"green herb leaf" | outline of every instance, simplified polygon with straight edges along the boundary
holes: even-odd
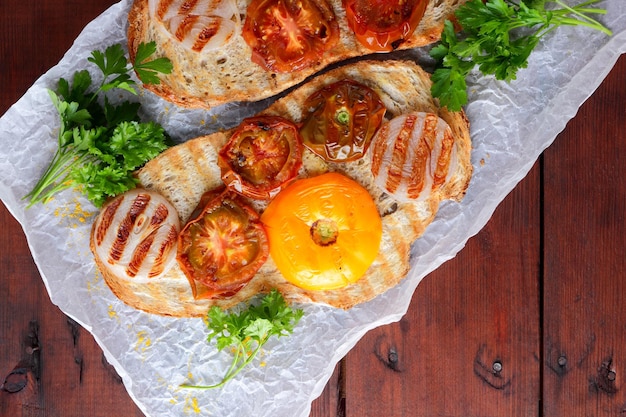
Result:
[[[135,59],[134,68],[140,80],[147,84],[161,84],[157,73],[169,74],[172,72],[173,66],[171,62],[168,58],[163,57],[152,60],[148,60],[156,51],[156,42],[151,42],[149,43],[141,43],[138,47]]]
[[[264,296],[258,305],[249,305],[247,309],[240,312],[227,313],[218,307],[214,306],[207,313],[209,334],[206,339],[210,342],[216,340],[217,347],[220,351],[226,348],[231,348],[234,354],[233,361],[229,369],[220,382],[213,385],[201,385],[185,384],[180,386],[184,388],[205,389],[219,388],[223,386],[254,360],[264,344],[273,336],[279,337],[286,336],[292,333],[295,327],[303,315],[303,311],[290,308],[282,296],[277,290],[273,289],[270,293]]]
[[[107,126],[115,126],[123,122],[138,121],[138,111],[140,107],[140,104],[136,102],[125,101],[117,105],[111,105],[107,97],[104,98],[104,113]]]
[[[461,33],[455,33],[453,24],[449,21],[445,23],[440,45],[431,49],[431,56],[437,60],[438,66],[433,75],[432,95],[439,99],[441,105],[452,111],[458,111],[467,103],[466,78],[475,66],[485,75],[492,75],[499,80],[510,81],[515,79],[519,70],[527,67],[529,56],[544,35],[561,26],[586,26],[611,36],[611,31],[595,20],[589,15],[607,13],[603,10],[588,7],[601,0],[589,0],[576,6],[570,7],[558,0],[526,0],[517,2],[512,0],[470,0],[457,9],[455,15],[461,28]],[[544,8],[547,3],[554,3],[556,8]]]
[[[98,163],[87,163],[76,167],[71,173],[70,177],[76,184],[80,184],[82,190],[90,200],[98,207],[102,206],[108,197],[112,197],[120,194],[136,186],[136,180],[122,167],[115,164],[103,166]]]
[[[155,123],[140,123],[137,116],[140,104],[126,101],[116,106],[110,103],[105,93],[114,89],[120,89],[136,94],[129,72],[131,69],[120,44],[109,46],[105,51],[94,51],[88,61],[94,63],[102,73],[103,77],[99,86],[93,89],[92,78],[87,70],[75,71],[71,84],[64,78],[59,79],[56,92],[49,90],[50,98],[59,115],[60,123],[58,138],[58,148],[50,164],[31,192],[24,197],[29,201],[28,207],[40,202],[45,203],[55,194],[65,189],[74,187],[83,192],[95,206],[100,207],[108,198],[122,193],[136,186],[136,180],[133,176],[133,172],[168,147],[170,142],[163,128]],[[104,95],[101,105],[97,99]]]
[[[121,44],[115,44],[106,48],[105,52],[103,53],[97,50],[92,52],[92,56],[87,60],[97,65],[106,79],[108,76],[116,74],[126,74],[128,62]]]
[[[147,161],[155,157],[167,148],[165,132],[161,126],[152,122],[147,123],[131,122],[123,122],[116,126],[107,142],[105,143],[107,152],[118,157],[123,163],[123,167],[130,173],[140,167]]]
[[[91,86],[92,81],[90,73],[85,70],[74,72],[74,74],[71,86],[66,79],[60,78],[57,85],[57,94],[62,97],[64,101],[80,103],[81,107],[86,107],[90,100],[90,97],[86,95],[88,90]]]

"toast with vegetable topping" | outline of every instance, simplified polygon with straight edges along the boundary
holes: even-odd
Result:
[[[262,259],[258,257],[241,263],[242,268],[256,264],[252,278],[243,285],[237,280],[222,293],[214,297],[189,280],[186,269],[190,266],[181,262],[181,245],[179,237],[178,261],[162,275],[138,279],[110,272],[101,259],[98,264],[107,282],[117,296],[133,307],[153,313],[174,316],[203,316],[211,305],[230,307],[275,287],[291,302],[321,303],[345,309],[369,300],[397,285],[409,271],[410,246],[422,234],[435,216],[442,200],[462,200],[472,173],[469,123],[463,112],[450,112],[439,107],[431,96],[429,75],[412,61],[363,61],[335,69],[313,79],[274,103],[249,123],[265,132],[271,132],[270,124],[258,120],[288,120],[298,127],[305,145],[299,152],[296,148],[288,150],[301,161],[287,169],[296,175],[282,184],[263,189],[265,194],[259,194],[258,187],[252,197],[245,197],[245,182],[235,182],[236,191],[227,195],[227,204],[241,202],[255,212],[248,222],[270,229],[270,255]],[[275,231],[284,242],[295,239],[296,227],[291,230],[286,216],[299,210],[296,206],[285,206],[283,196],[296,190],[301,181],[316,179],[315,190],[323,188],[327,178],[331,181],[339,180],[337,190],[349,179],[366,192],[374,207],[374,214],[368,214],[363,223],[380,223],[380,237],[364,238],[366,250],[374,248],[373,259],[362,275],[339,286],[315,286],[315,276],[323,276],[320,271],[312,271],[313,280],[304,286],[287,279],[273,247],[283,243],[271,240]],[[223,160],[239,131],[237,128],[197,138],[168,149],[137,172],[141,187],[166,199],[176,209],[181,225],[191,224],[194,219],[205,214],[217,195],[224,195],[224,186],[233,187]],[[313,137],[306,132],[307,119],[323,120],[325,113],[336,126],[352,126],[354,131],[372,127],[368,124],[378,113],[383,115],[368,146],[360,147],[356,136],[347,145],[339,140],[330,147],[315,147],[315,136],[320,126],[312,130]],[[329,93],[321,114],[317,114],[311,103],[322,92]],[[315,229],[311,226],[311,239],[319,229],[322,246],[336,243],[323,228]],[[352,95],[355,105],[334,107],[336,100]],[[286,257],[303,256],[307,251],[290,250]],[[241,162],[243,151],[240,147],[235,160]],[[265,244],[264,238],[255,240],[258,248]],[[361,118],[359,111],[367,112],[367,118]],[[288,162],[279,168],[282,176]],[[349,194],[347,201],[356,200],[356,196]],[[95,234],[100,227],[94,226],[92,249]],[[381,101],[368,98],[371,93]],[[366,100],[371,106],[362,109]],[[269,151],[263,158],[271,159]],[[346,256],[353,254],[348,248]]]
[[[211,108],[228,102],[241,101],[253,102],[276,95],[299,83],[333,63],[377,52],[408,49],[428,45],[439,40],[444,23],[465,0],[419,0],[379,2],[370,2],[366,0],[165,0],[135,0],[129,14],[128,43],[131,60],[135,62],[138,47],[141,43],[156,42],[156,55],[166,57],[173,63],[173,71],[167,75],[159,75],[160,83],[145,85],[154,93],[180,106],[188,107]]]

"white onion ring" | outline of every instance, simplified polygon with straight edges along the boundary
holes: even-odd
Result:
[[[234,0],[202,0],[195,2],[180,0],[169,1],[165,0],[149,0],[149,9],[150,17],[160,22],[162,28],[170,38],[174,40],[190,51],[197,52],[211,51],[223,47],[236,35],[240,32],[241,24],[240,13]]]
[[[449,180],[458,163],[452,130],[446,122],[433,113],[416,112],[396,117],[382,125],[374,137],[370,149],[370,156],[372,160],[372,172],[374,176],[376,185],[400,201],[423,201]]]

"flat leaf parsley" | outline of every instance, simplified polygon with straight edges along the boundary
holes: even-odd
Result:
[[[50,98],[60,117],[60,125],[58,137],[58,147],[51,163],[31,192],[25,196],[29,207],[40,202],[46,204],[54,194],[68,188],[79,188],[96,207],[101,207],[107,198],[120,194],[137,186],[132,172],[166,149],[169,144],[169,138],[161,126],[152,122],[143,123],[139,121],[138,112],[140,104],[126,101],[114,106],[104,93],[113,89],[121,89],[136,95],[135,84],[129,73],[134,68],[141,80],[146,83],[159,83],[156,73],[169,73],[172,69],[171,62],[164,57],[149,62],[148,57],[156,51],[154,43],[140,45],[136,55],[142,59],[133,66],[129,65],[123,49],[119,44],[112,45],[104,51],[93,51],[88,61],[96,65],[104,76],[101,83],[94,88],[90,73],[86,70],[75,71],[71,84],[64,78],[59,79],[56,91],[49,90]]]
[[[273,336],[280,337],[290,335],[303,315],[303,311],[299,309],[293,309],[289,307],[282,296],[277,290],[273,289],[270,293],[264,296],[258,305],[251,305],[246,309],[238,313],[227,313],[215,305],[208,311],[208,321],[207,325],[209,330],[208,341],[216,340],[218,351],[227,348],[232,349],[234,357],[230,367],[220,382],[212,385],[201,385],[183,384],[181,388],[209,389],[222,387],[255,359],[264,344]]]
[[[595,14],[605,14],[607,10],[589,7],[601,0],[589,0],[576,6],[568,6],[560,0],[470,0],[456,10],[455,16],[461,31],[457,33],[455,26],[450,20],[445,22],[440,44],[432,49],[430,55],[438,61],[438,66],[432,76],[433,85],[431,91],[433,96],[439,98],[440,104],[452,111],[459,111],[467,102],[466,77],[475,66],[485,75],[494,75],[496,79],[510,81],[515,79],[518,70],[527,66],[529,55],[543,36],[560,26],[585,26],[602,32],[610,36],[612,32],[589,16]],[[546,8],[547,3],[554,7]]]

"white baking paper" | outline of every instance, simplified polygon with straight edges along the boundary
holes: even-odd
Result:
[[[86,59],[92,51],[117,43],[125,44],[126,16],[131,0],[122,0],[87,26],[58,65],[44,74],[0,120],[0,198],[23,227],[34,258],[53,303],[91,332],[120,375],[131,397],[148,417],[191,416],[308,416],[312,400],[319,396],[338,362],[369,329],[401,319],[420,280],[463,248],[467,240],[484,226],[499,203],[528,172],[542,151],[551,143],[610,70],[620,54],[626,52],[626,1],[607,0],[599,4],[609,11],[600,20],[615,33],[612,37],[584,28],[561,28],[546,37],[531,57],[529,67],[518,74],[518,80],[508,84],[475,75],[470,80],[470,102],[466,109],[472,125],[474,175],[463,203],[443,203],[435,221],[413,247],[413,266],[407,278],[396,288],[347,312],[320,305],[303,305],[306,315],[291,337],[271,340],[259,360],[221,390],[192,391],[176,388],[185,381],[212,382],[223,375],[231,359],[229,352],[218,353],[214,345],[206,342],[206,329],[201,319],[168,319],[136,311],[119,302],[96,272],[88,246],[91,219],[96,210],[83,198],[68,190],[49,204],[26,209],[21,197],[28,193],[48,164],[56,147],[57,116],[45,88],[54,88],[59,77],[69,77],[75,70],[91,67]],[[209,112],[180,109],[145,92],[141,97],[144,118],[160,121],[178,142],[225,127],[231,127],[255,111],[254,107],[231,105]]]

